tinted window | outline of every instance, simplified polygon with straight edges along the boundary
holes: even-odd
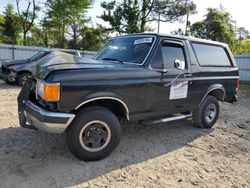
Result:
[[[40,59],[49,53],[51,52],[49,51],[41,51],[39,52],[31,57],[32,58],[28,58],[32,61],[36,61]]]
[[[183,61],[185,61],[184,51],[183,50],[182,46],[170,45],[168,46],[163,46],[162,48],[162,52],[164,64],[167,69],[172,69],[176,68],[174,67],[174,63],[176,59]]]
[[[200,65],[207,66],[231,66],[231,64],[224,48],[223,47],[210,45],[198,44],[192,43],[194,44],[192,44],[198,60]]]

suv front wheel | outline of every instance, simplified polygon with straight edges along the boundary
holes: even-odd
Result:
[[[219,114],[219,105],[218,101],[214,96],[208,95],[203,101],[199,107],[194,110],[193,116],[193,120],[195,125],[201,128],[211,128],[216,122],[218,118]]]
[[[81,160],[90,161],[94,161],[102,159],[109,155],[116,147],[120,141],[121,135],[121,128],[120,123],[117,118],[112,112],[107,109],[102,107],[98,107],[94,106],[95,107],[89,107],[77,113],[75,120],[71,123],[70,127],[66,131],[66,142],[71,153],[76,157]]]

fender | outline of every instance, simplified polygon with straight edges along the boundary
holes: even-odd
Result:
[[[122,104],[122,105],[126,111],[126,116],[128,121],[129,119],[129,111],[128,107],[122,98],[116,94],[111,92],[96,92],[98,93],[93,93],[88,95],[84,97],[82,101],[75,109],[76,110],[78,109],[85,104],[87,104],[87,103],[99,100],[106,99],[117,101],[121,104]]]
[[[219,84],[214,84],[210,86],[209,86],[205,93],[205,94],[202,99],[199,105],[200,106],[202,102],[203,102],[206,96],[211,92],[215,90],[222,90],[223,92],[222,101],[224,101],[226,93],[225,88],[224,89],[223,85]]]
[[[16,73],[21,72],[27,72],[32,73],[32,69],[30,65],[26,64],[19,64],[21,65],[17,65],[9,66],[9,69],[15,71]]]

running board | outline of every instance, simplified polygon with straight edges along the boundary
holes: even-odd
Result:
[[[172,117],[169,117],[157,120],[149,120],[141,121],[140,123],[144,125],[153,125],[163,123],[174,121],[179,120],[185,119],[191,117],[192,117],[192,113],[190,114],[184,115],[180,115]]]

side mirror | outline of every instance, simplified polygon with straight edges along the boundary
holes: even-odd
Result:
[[[180,60],[176,59],[174,63],[175,68],[179,69],[177,70],[183,70],[181,71],[185,70],[185,62]]]

